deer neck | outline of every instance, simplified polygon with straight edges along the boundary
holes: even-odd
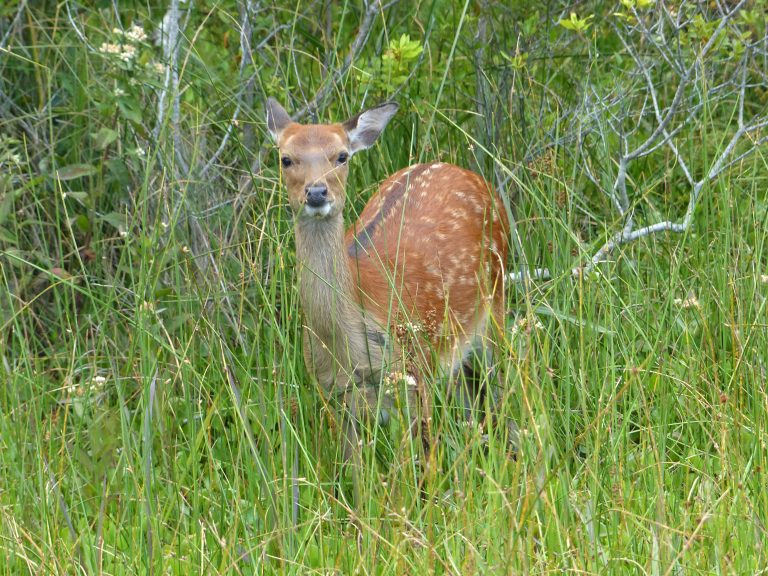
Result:
[[[307,321],[307,327],[331,350],[349,349],[350,342],[365,338],[365,325],[361,310],[354,298],[355,291],[344,245],[344,228],[341,214],[325,219],[299,218],[296,225],[296,243],[299,268],[299,288],[301,304]]]

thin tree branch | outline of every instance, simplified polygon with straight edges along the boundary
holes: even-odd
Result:
[[[20,19],[25,9],[27,4],[27,0],[22,0],[19,4],[15,16],[9,24],[7,31],[0,42],[0,51],[5,50],[8,44],[9,39]]]
[[[338,82],[348,71],[367,41],[376,16],[399,1],[395,0],[383,5],[381,0],[371,0],[366,2],[362,20],[360,26],[341,67],[334,72],[311,100],[293,115],[293,119],[298,121],[322,104],[334,88]]]
[[[690,229],[702,190],[724,172],[756,151],[768,140],[768,136],[759,136],[759,132],[768,126],[768,116],[762,115],[747,121],[745,117],[745,103],[749,84],[747,71],[751,50],[747,48],[735,77],[730,77],[703,94],[698,94],[699,101],[687,108],[685,118],[679,118],[677,126],[672,122],[680,116],[687,86],[695,85],[698,77],[707,73],[705,57],[713,47],[718,37],[746,2],[742,0],[738,5],[724,15],[705,45],[688,66],[683,65],[683,53],[678,53],[669,63],[673,69],[682,71],[678,85],[670,103],[662,109],[656,85],[651,75],[655,62],[647,63],[618,26],[614,28],[626,51],[633,60],[647,90],[647,95],[641,103],[636,126],[628,133],[623,131],[623,125],[630,112],[624,111],[617,117],[611,109],[616,104],[598,96],[593,114],[601,127],[600,116],[605,117],[618,138],[622,149],[617,162],[617,171],[610,196],[617,209],[626,219],[622,229],[609,237],[583,266],[571,269],[568,274],[576,278],[588,272],[605,259],[618,247],[647,236],[663,232],[684,233]],[[626,185],[629,167],[634,161],[654,153],[662,148],[669,149],[691,188],[685,213],[680,221],[668,220],[633,229],[632,214],[627,211],[629,206]],[[673,140],[693,119],[705,103],[722,102],[737,93],[736,110],[736,130],[702,177],[697,181]],[[649,97],[656,125],[649,136],[631,150],[628,145],[629,135],[638,130],[645,115]],[[672,16],[665,9],[656,25],[649,28],[643,25],[635,29],[641,36],[641,41],[652,46],[658,55],[665,56],[667,50],[653,37],[653,30],[661,30],[665,19],[669,20]],[[535,269],[530,272],[510,274],[509,279],[513,282],[525,281],[526,277],[550,279],[554,276],[548,269]],[[758,134],[751,142],[750,147],[734,158],[734,154],[740,142],[747,136],[754,133]],[[586,177],[600,186],[588,165],[585,169]]]

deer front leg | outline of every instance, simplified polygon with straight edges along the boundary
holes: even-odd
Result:
[[[507,445],[510,452],[513,456],[517,453],[519,442],[519,430],[517,424],[510,418],[504,415],[502,410],[503,394],[502,380],[495,359],[494,349],[486,347],[474,351],[465,361],[455,376],[453,386],[458,404],[463,411],[465,422],[484,421],[486,432],[496,430],[505,435]]]
[[[431,413],[430,391],[426,389],[425,384],[418,376],[396,369],[389,372],[382,378],[383,398],[380,413],[380,422],[382,414],[393,415],[398,414],[402,421],[407,424],[410,437],[416,441],[420,441],[424,456],[428,455],[430,432],[427,419]]]
[[[362,379],[356,379],[347,383],[343,393],[337,393],[343,400],[342,412],[344,416],[345,444],[345,461],[352,459],[362,446],[362,429],[376,424],[387,425],[391,418],[399,418],[405,425],[414,439],[421,440],[426,453],[428,449],[428,432],[425,426],[425,417],[429,404],[426,394],[416,377],[393,369],[385,375]]]

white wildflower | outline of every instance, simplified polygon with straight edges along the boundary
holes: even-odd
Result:
[[[106,382],[106,378],[102,376],[96,376],[91,379],[91,383],[89,388],[90,392],[99,392],[104,386]]]
[[[120,59],[125,62],[129,62],[135,58],[137,54],[137,51],[135,46],[128,44],[122,46],[122,50],[119,55]]]
[[[116,97],[120,97],[125,95],[126,94],[124,90],[118,87],[114,89],[114,96]]]
[[[21,165],[21,156],[18,154],[12,154],[9,156],[9,160],[13,163],[17,165]]]
[[[768,284],[768,274],[762,274],[760,278],[762,283],[767,284]]]
[[[688,309],[693,308],[699,309],[701,307],[699,301],[695,295],[691,294],[686,299],[677,298],[674,300],[674,304],[684,309]]]
[[[536,318],[533,323],[532,326],[530,325],[527,317],[523,317],[515,322],[512,328],[511,333],[513,337],[523,331],[527,333],[531,332],[533,330],[540,330],[544,328],[543,324]]]
[[[119,45],[110,43],[102,43],[99,49],[100,52],[106,54],[121,54],[121,48]]]
[[[144,29],[140,25],[134,24],[125,34],[126,38],[132,41],[137,42],[142,42],[147,39],[147,35]]]
[[[164,64],[160,62],[150,62],[152,63],[148,63],[148,65],[152,71],[153,71],[158,74],[165,74],[165,73],[167,69],[165,65],[166,64]]]
[[[146,156],[146,153],[145,149],[141,147],[137,147],[135,150],[136,155],[141,158],[142,158]]]
[[[397,372],[391,372],[384,377],[385,391],[385,395],[389,396],[393,393],[395,385],[403,381],[408,387],[414,388],[417,387],[417,381],[413,375],[407,373]]]
[[[130,62],[137,56],[137,50],[135,46],[129,44],[121,45],[110,43],[102,43],[99,48],[99,52],[109,55],[114,55],[116,56],[125,62]]]
[[[147,35],[143,27],[137,24],[133,24],[129,29],[125,31],[118,28],[113,28],[112,32],[116,35],[126,39],[131,42],[142,42],[147,39]]]

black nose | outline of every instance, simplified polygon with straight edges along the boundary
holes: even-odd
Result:
[[[307,204],[311,207],[315,208],[323,206],[327,201],[328,190],[326,185],[312,185],[305,188],[307,200]]]

